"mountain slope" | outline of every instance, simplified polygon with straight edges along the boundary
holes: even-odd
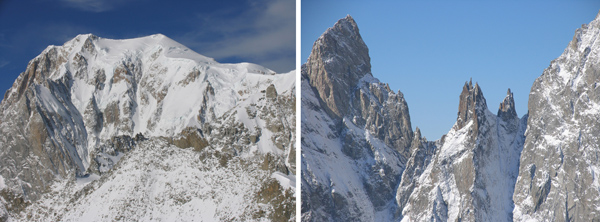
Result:
[[[401,92],[393,93],[387,85],[380,82],[371,74],[368,49],[360,37],[357,26],[352,17],[346,16],[326,31],[315,41],[310,57],[302,67],[302,199],[302,221],[386,221],[395,220],[418,221],[426,220],[507,221],[512,219],[513,202],[512,195],[518,172],[520,154],[523,147],[527,116],[519,118],[516,113],[512,94],[509,90],[496,115],[490,112],[480,87],[469,82],[465,84],[461,93],[457,121],[448,134],[438,141],[429,141],[421,136],[419,129],[412,131],[408,106]]]
[[[399,209],[398,215],[405,221],[508,221],[512,220],[512,214],[513,204],[512,200],[513,188],[518,174],[519,158],[523,145],[527,116],[519,119],[515,111],[512,94],[509,90],[504,100],[500,105],[497,116],[491,113],[487,108],[486,101],[479,86],[468,81],[463,88],[460,98],[459,110],[456,123],[446,135],[434,143],[422,141],[423,145],[417,149],[410,159],[397,192],[397,198]]]
[[[598,160],[600,137],[600,60],[598,54],[600,50],[600,17],[596,16],[593,21],[577,30],[573,39],[560,57],[554,60],[541,76],[537,78],[532,86],[528,104],[529,114],[528,126],[518,179],[513,199],[516,204],[514,211],[515,220],[524,221],[532,219],[540,221],[600,221],[600,188],[598,181],[600,174]]]
[[[0,157],[4,160],[0,164],[0,173],[6,184],[5,199],[10,212],[19,212],[29,204],[36,201],[55,184],[80,178],[102,178],[145,139],[166,141],[170,145],[182,148],[194,147],[195,152],[219,152],[223,161],[240,158],[246,161],[267,159],[265,168],[257,169],[271,175],[278,171],[289,177],[295,173],[294,121],[295,87],[295,72],[276,74],[270,70],[254,64],[222,64],[194,52],[161,34],[133,39],[119,40],[104,39],[89,34],[79,36],[61,46],[50,46],[32,61],[7,92],[0,106]],[[264,177],[263,183],[271,177]]]
[[[529,96],[528,113],[521,118],[517,116],[512,93],[509,89],[496,114],[490,112],[480,86],[469,81],[465,84],[460,95],[457,119],[450,131],[439,140],[431,141],[421,137],[419,129],[411,132],[407,105],[401,93],[395,94],[371,75],[367,49],[352,18],[348,16],[326,31],[315,43],[310,57],[302,69],[302,177],[302,221],[566,221],[600,221],[599,202],[600,195],[598,153],[600,141],[600,62],[598,40],[600,33],[600,14],[590,23],[577,30],[573,39],[562,55],[554,61],[534,83]],[[389,188],[397,184],[395,200],[389,201]]]
[[[405,155],[408,151],[413,136],[407,104],[401,92],[393,93],[387,85],[379,82],[370,72],[370,60],[367,48],[359,34],[357,25],[351,16],[346,16],[326,31],[315,43],[309,59],[302,67],[302,152],[302,221],[372,221],[389,220],[393,215],[395,202],[393,197],[406,161]]]
[[[54,221],[129,220],[153,221],[160,220],[181,220],[186,221],[198,219],[205,221],[223,221],[240,220],[265,221],[289,219],[291,215],[274,215],[276,207],[268,203],[279,201],[277,207],[288,208],[289,213],[294,206],[291,191],[277,185],[277,178],[284,174],[278,173],[272,175],[260,169],[263,161],[248,161],[241,158],[234,158],[225,163],[220,161],[225,156],[217,152],[197,152],[192,149],[182,149],[169,144],[164,140],[148,140],[142,142],[122,159],[116,167],[105,176],[86,185],[86,181],[92,178],[80,178],[55,184],[50,192],[20,215],[23,218]],[[282,197],[276,197],[266,192],[270,189],[279,192],[286,192]],[[251,201],[257,199],[261,204]],[[273,215],[270,219],[264,215]],[[286,198],[280,201],[276,198]],[[280,208],[278,213],[284,212]]]

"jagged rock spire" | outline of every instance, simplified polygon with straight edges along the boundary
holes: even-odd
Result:
[[[511,118],[511,119],[517,117],[517,113],[516,113],[514,101],[513,96],[513,94],[509,88],[507,92],[507,94],[502,103],[500,103],[499,109],[497,115],[500,117],[505,120]]]
[[[483,116],[484,112],[487,107],[486,101],[480,88],[476,82],[473,87],[472,80],[468,81],[470,82],[466,82],[460,95],[460,98],[458,114],[456,128],[460,129],[466,125],[470,120],[474,119],[477,128],[477,116]]]
[[[415,127],[417,128],[415,129],[413,138],[416,138],[420,139],[421,137],[421,133],[419,127]]]
[[[370,58],[368,53],[368,49],[361,36],[357,25],[352,17],[349,15],[336,22],[334,26],[326,30],[318,39],[314,44],[311,54],[308,59],[307,63],[303,65],[302,70],[303,75],[307,76],[311,84],[319,93],[320,97],[327,105],[331,112],[339,116],[343,116],[348,112],[349,104],[348,102],[351,95],[351,90],[357,85],[359,80],[366,75],[371,75],[371,71]]]

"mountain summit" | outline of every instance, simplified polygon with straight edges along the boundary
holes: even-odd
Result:
[[[303,67],[305,74],[318,92],[320,98],[335,115],[340,116],[346,115],[349,108],[349,103],[351,92],[350,90],[358,84],[360,79],[367,75],[371,77],[371,70],[370,59],[367,46],[363,41],[358,29],[357,25],[352,17],[349,15],[334,24],[334,26],[326,30],[317,40],[313,45],[313,48],[307,62]]]
[[[294,121],[295,71],[281,75],[261,66],[249,63],[223,64],[199,54],[161,34],[132,39],[114,40],[88,34],[80,35],[60,46],[49,46],[38,56],[32,60],[6,93],[0,107],[0,177],[5,182],[0,208],[0,217],[17,216],[21,212],[50,220],[80,220],[83,213],[90,213],[87,202],[92,201],[96,205],[124,205],[149,193],[172,196],[165,200],[143,199],[140,205],[132,208],[120,207],[95,210],[97,217],[120,215],[125,219],[145,219],[139,214],[160,216],[162,211],[187,211],[207,204],[219,207],[194,215],[208,220],[250,217],[291,217],[293,208],[277,208],[286,204],[293,204],[291,183],[295,170]],[[234,199],[242,196],[263,201],[259,207],[255,202],[242,203],[224,202],[221,199]],[[219,190],[227,186],[238,193],[224,192],[209,197],[206,192]],[[137,194],[129,190],[145,186],[150,180],[154,185]],[[253,176],[241,181],[227,180],[239,174]],[[227,208],[235,205],[248,207],[233,214]],[[105,193],[106,189],[125,192],[116,196]],[[175,187],[170,181],[174,181],[190,187]],[[171,161],[176,161],[184,165],[172,165]],[[175,173],[185,168],[188,173]],[[222,184],[210,182],[218,179]],[[102,195],[111,197],[97,199]],[[172,203],[174,197],[180,202]]]
[[[398,189],[396,198],[399,207],[396,216],[405,221],[421,221],[425,220],[442,221],[453,221],[457,220],[474,221],[510,221],[511,217],[513,188],[518,174],[519,156],[523,148],[524,134],[526,127],[527,115],[520,119],[516,115],[504,118],[494,115],[488,110],[482,90],[476,82],[474,86],[470,80],[464,85],[459,98],[458,116],[456,122],[449,132],[439,140],[434,142],[424,142],[410,158]]]
[[[480,87],[477,82],[473,87],[472,80],[471,80],[463,86],[463,89],[460,95],[458,116],[456,125],[458,129],[460,129],[465,126],[468,122],[472,120],[476,120],[476,126],[479,121],[477,116],[482,116],[487,108],[487,104]]]
[[[578,30],[562,55],[554,61],[533,84],[529,97],[528,113],[519,118],[516,112],[513,94],[509,88],[495,115],[489,110],[480,85],[471,81],[465,83],[460,94],[456,122],[446,135],[433,142],[421,137],[420,130],[412,131],[408,106],[402,93],[390,91],[388,85],[380,82],[370,72],[368,50],[361,38],[354,20],[348,15],[336,23],[318,38],[308,60],[302,67],[302,221],[545,221],[594,221],[599,219],[598,212],[600,167],[597,163],[600,125],[599,57],[600,16]]]
[[[357,26],[352,17],[348,16],[337,22],[318,38],[307,61],[302,67],[302,196],[303,200],[302,219],[312,221],[326,221],[330,220],[347,221],[357,220],[370,221],[388,221],[394,210],[394,197],[407,157],[410,152],[413,135],[408,107],[402,92],[392,92],[388,85],[380,82],[372,76],[368,49],[359,34]],[[341,168],[345,172],[339,173]]]

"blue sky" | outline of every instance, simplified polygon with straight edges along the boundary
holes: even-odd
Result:
[[[350,14],[357,23],[363,39],[369,48],[373,75],[390,86],[391,90],[403,92],[408,104],[413,128],[417,126],[429,140],[436,140],[448,132],[456,120],[460,93],[465,82],[471,78],[480,85],[491,112],[495,114],[508,89],[513,90],[517,112],[520,117],[527,113],[528,95],[533,82],[553,60],[560,55],[572,39],[576,29],[593,20],[600,9],[600,1],[594,0],[559,1],[554,0],[508,1],[460,1],[354,1],[328,1],[302,0],[301,5],[301,62],[305,63],[315,40],[338,20]]]
[[[222,63],[253,62],[279,72],[286,72],[295,69],[295,16],[295,0],[252,0],[192,1],[127,0],[0,0],[0,95],[7,91],[19,74],[25,70],[27,63],[49,45],[61,45],[79,34],[92,33],[100,37],[117,39],[132,38],[161,33],[187,46],[198,53],[211,57]]]

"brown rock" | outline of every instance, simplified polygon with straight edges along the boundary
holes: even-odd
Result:
[[[348,16],[338,21],[333,27],[328,29],[315,43],[307,63],[302,66],[302,71],[303,75],[307,75],[311,85],[317,90],[320,97],[326,104],[330,111],[339,116],[345,116],[348,112],[350,97],[352,94],[352,90],[358,83],[359,79],[366,75],[371,75],[371,71],[370,58],[368,53],[368,49],[361,37],[358,27],[353,18]]]
[[[193,147],[195,151],[200,151],[207,146],[208,146],[208,141],[204,138],[199,130],[191,127],[187,127],[189,128],[186,128],[181,132],[179,137],[175,139],[172,139],[171,143],[176,146],[182,148],[188,148]]]
[[[486,101],[480,88],[477,83],[473,87],[472,83],[472,79],[468,83],[466,82],[460,95],[460,99],[459,106],[458,115],[456,124],[457,130],[462,128],[471,120],[475,120],[472,135],[476,135],[480,124],[482,122],[485,115],[484,111],[487,107]]]
[[[277,98],[277,92],[274,85],[272,84],[268,86],[266,90],[266,98],[273,99]]]

